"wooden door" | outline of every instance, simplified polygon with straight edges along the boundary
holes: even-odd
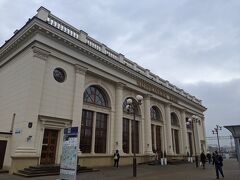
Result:
[[[0,169],[2,169],[4,161],[5,154],[7,143],[7,141],[0,140]]]
[[[41,158],[40,164],[55,164],[56,151],[58,138],[58,131],[56,130],[45,129],[44,134],[42,147]]]

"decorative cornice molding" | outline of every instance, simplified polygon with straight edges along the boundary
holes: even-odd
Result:
[[[47,51],[35,46],[32,47],[33,51],[33,54],[34,52],[33,56],[39,58],[43,60],[47,60],[50,54],[51,53]]]
[[[88,69],[88,68],[85,67],[78,64],[75,64],[75,72],[79,74],[85,75],[85,74]]]
[[[122,89],[127,85],[121,82],[117,82],[116,84],[116,88],[121,89]]]
[[[150,94],[145,94],[144,97],[144,99],[149,99],[153,96]]]

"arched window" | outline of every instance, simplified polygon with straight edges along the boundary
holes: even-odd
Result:
[[[159,121],[163,120],[161,118],[161,114],[159,109],[157,108],[159,107],[153,106],[150,108],[151,120]]]
[[[172,113],[171,114],[171,125],[173,126],[171,132],[172,130],[172,142],[173,150],[175,154],[179,154],[180,152],[180,148],[179,133],[179,125],[180,127],[179,121],[177,116],[174,112]]]
[[[140,111],[139,106],[137,102],[134,98],[128,97],[130,98],[126,98],[124,102],[123,103],[123,110],[124,112],[133,114],[133,110],[130,110],[130,111],[126,108],[127,106],[127,99],[131,99],[132,99],[133,103],[134,108],[135,106],[135,111],[136,115],[140,115]]]
[[[127,104],[127,99],[132,99],[133,105],[135,109],[135,115],[137,115],[139,117],[141,114],[139,105],[135,99],[130,97],[127,97],[123,103],[123,111],[125,115],[127,114],[126,119],[124,116],[123,121],[123,137],[122,135],[123,141],[123,152],[126,153],[139,153],[139,147],[140,143],[139,138],[140,130],[139,132],[140,123],[136,118],[134,122],[133,110],[131,108],[130,111],[126,108]],[[130,146],[131,144],[131,148]]]
[[[179,126],[179,123],[177,115],[175,113],[171,113],[171,125],[175,126]]]
[[[84,102],[85,102],[101,106],[103,106],[107,107],[108,105],[107,99],[105,94],[102,89],[96,86],[91,86],[87,88],[84,93]]]
[[[97,112],[91,110],[87,108],[82,110],[82,115],[80,143],[80,148],[83,154],[84,153],[92,153],[90,152],[99,153],[106,153],[107,143],[107,134],[108,114],[106,114],[106,111],[102,112],[99,112],[100,110]],[[107,100],[107,96],[104,90],[100,87],[94,85],[89,87],[85,90],[84,95],[83,101],[90,104],[95,105],[106,107],[109,107],[109,104]],[[95,140],[93,145],[92,143],[92,139],[94,138]]]
[[[161,131],[162,131],[162,127],[159,123],[163,121],[162,116],[162,115],[158,107],[156,106],[152,106],[150,109],[150,113],[152,122],[151,127],[152,144],[152,148],[153,152],[158,152],[160,156],[160,154],[162,150],[161,146],[162,142]]]

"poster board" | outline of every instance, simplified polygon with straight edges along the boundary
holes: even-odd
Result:
[[[70,180],[74,180],[76,179],[77,167],[77,161],[78,143],[78,127],[70,127],[64,129],[63,141],[62,150],[61,160],[60,169],[60,179]]]

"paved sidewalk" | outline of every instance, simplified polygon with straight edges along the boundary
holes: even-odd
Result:
[[[137,177],[135,178],[132,177],[132,166],[126,166],[118,168],[111,167],[101,168],[99,172],[82,173],[77,176],[77,180],[136,180],[134,179],[141,180],[211,180],[216,179],[214,166],[206,164],[206,169],[198,168],[195,167],[195,164],[182,164],[180,165],[174,165],[162,166],[158,165],[154,166],[146,165],[138,165],[137,173]],[[240,164],[235,160],[225,160],[224,163],[223,169],[225,176],[224,180],[240,180]],[[25,179],[34,180],[55,180],[59,178],[59,176],[48,176],[32,178],[24,178],[19,176],[4,174],[0,174],[0,180],[21,180]]]

